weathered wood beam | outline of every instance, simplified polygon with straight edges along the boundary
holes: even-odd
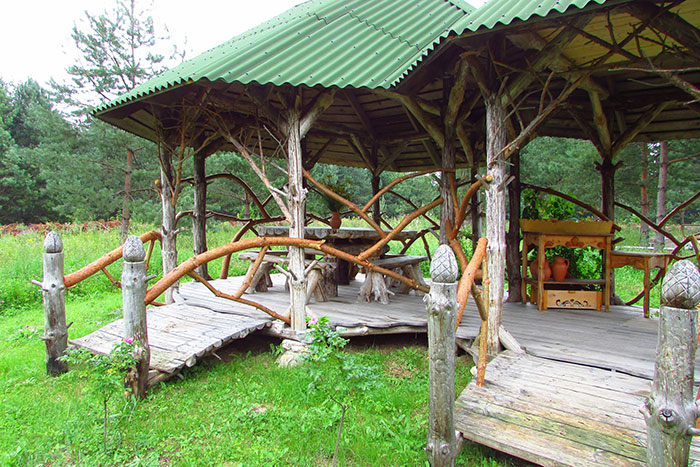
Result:
[[[649,109],[636,120],[634,124],[628,128],[615,141],[612,147],[612,152],[613,156],[623,149],[669,105],[669,102],[665,102]]]
[[[300,127],[299,130],[302,140],[314,124],[320,115],[332,105],[334,101],[336,90],[335,88],[326,91],[324,91],[316,95],[312,101],[302,113],[302,116],[299,123]]]
[[[692,52],[696,52],[700,41],[700,30],[680,16],[670,11],[666,8],[659,7],[650,2],[634,1],[620,7],[621,9],[657,30],[669,36],[674,40]]]
[[[441,167],[442,163],[440,155],[433,141],[423,140],[423,145],[428,155],[433,163],[437,167]]]
[[[402,104],[425,129],[439,146],[440,148],[444,147],[445,138],[442,130],[439,125],[429,113],[424,110],[418,103],[414,97],[382,89],[376,89],[372,91],[379,96],[390,98]]]
[[[376,164],[372,160],[371,154],[363,143],[356,135],[351,135],[350,138],[351,145],[353,149],[360,157],[362,159],[369,170],[374,173],[376,169]]]
[[[355,93],[355,91],[351,89],[347,89],[343,91],[343,95],[349,103],[353,110],[360,120],[368,134],[373,141],[376,141],[377,137],[373,127],[372,123],[363,108]]]
[[[589,92],[588,94],[594,118],[594,126],[597,133],[600,146],[603,149],[603,153],[608,153],[612,151],[612,137],[610,131],[609,122],[604,110],[601,95],[594,92]]]
[[[530,65],[528,70],[517,76],[502,98],[506,99],[502,102],[505,105],[515,101],[535,80],[537,74],[549,66],[553,60],[561,54],[563,49],[573,41],[579,34],[576,28],[584,28],[594,18],[592,14],[577,16],[572,22],[572,27],[564,26],[559,32],[555,38],[546,42]]]
[[[559,53],[551,58],[548,68],[557,73],[569,81],[575,81],[581,77],[583,73],[569,71],[577,67],[576,63],[563,53]],[[547,41],[536,33],[532,32],[528,33],[509,35],[508,40],[518,47],[524,50],[530,49],[541,50],[546,47]],[[606,88],[599,84],[591,77],[587,77],[579,86],[586,91],[598,93],[604,99],[608,97],[608,92]]]
[[[396,170],[397,168],[395,164],[396,159],[405,151],[408,146],[409,142],[408,140],[403,140],[390,150],[388,147],[382,145],[380,148],[385,156],[377,168],[377,170],[382,172],[387,169]]]
[[[307,170],[311,170],[331,145],[334,144],[337,139],[336,137],[330,137],[324,145],[311,156],[308,158],[304,164],[304,168]]]

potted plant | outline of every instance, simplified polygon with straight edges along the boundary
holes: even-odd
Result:
[[[323,194],[323,198],[326,205],[331,214],[330,225],[332,229],[336,229],[340,228],[342,221],[340,214],[340,211],[344,205],[344,204],[329,195]],[[335,183],[325,183],[325,185],[335,193],[346,199],[350,197],[348,188],[349,182],[339,182]]]

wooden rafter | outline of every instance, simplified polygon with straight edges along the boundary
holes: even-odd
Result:
[[[576,28],[584,28],[593,18],[592,13],[575,18],[572,23],[572,27],[564,26],[557,35],[557,36],[545,44],[531,62],[528,70],[522,73],[515,78],[512,84],[504,95],[503,105],[507,105],[510,101],[514,101],[536,80],[536,74],[547,68],[555,58],[561,55],[564,48],[572,42],[578,35]]]
[[[665,109],[670,102],[664,102],[655,106],[654,106],[645,112],[636,120],[634,124],[625,130],[615,141],[612,147],[612,154],[615,155],[625,147]]]
[[[646,2],[634,1],[622,7],[627,12],[641,21],[646,23],[653,28],[671,37],[677,42],[692,52],[697,52],[698,43],[700,43],[700,30],[678,15],[670,11],[666,8],[659,7],[650,2]]]

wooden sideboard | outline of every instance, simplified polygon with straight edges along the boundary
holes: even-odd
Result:
[[[523,238],[522,261],[522,299],[524,304],[527,298],[527,288],[529,284],[532,289],[530,297],[535,298],[539,310],[550,308],[574,308],[601,309],[603,304],[609,312],[610,298],[612,229],[613,222],[533,220],[524,219],[520,221]],[[561,282],[543,280],[544,274],[545,250],[558,246],[573,248],[591,247],[602,250],[604,254],[603,275],[602,279],[578,279],[566,278]],[[528,263],[527,257],[530,245],[535,245],[537,249],[537,278],[527,277]],[[597,285],[602,287],[602,291],[581,290],[587,285]]]

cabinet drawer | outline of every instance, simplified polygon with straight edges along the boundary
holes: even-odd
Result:
[[[544,308],[561,308],[590,309],[601,310],[603,301],[603,293],[599,291],[545,290],[544,304]]]

